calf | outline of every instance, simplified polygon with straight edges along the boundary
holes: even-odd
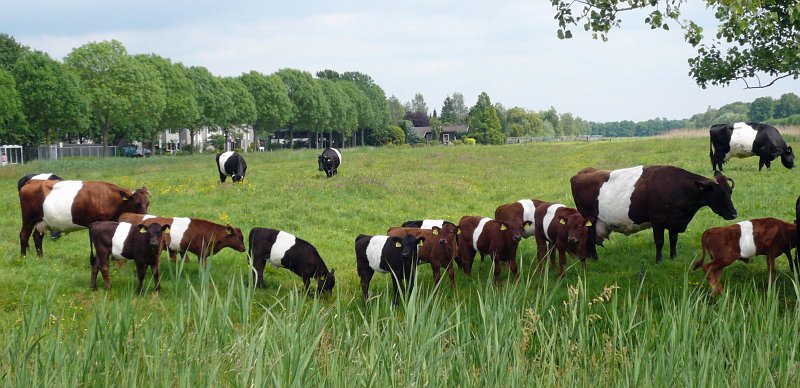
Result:
[[[331,291],[335,284],[334,270],[329,271],[315,247],[308,242],[283,231],[265,228],[252,228],[249,234],[249,254],[252,259],[252,265],[255,270],[254,279],[257,287],[264,288],[263,271],[267,262],[271,263],[275,268],[287,268],[302,278],[306,291],[308,291],[311,277],[317,279],[317,294],[326,291]]]
[[[175,217],[171,218],[159,217],[147,214],[129,214],[121,215],[120,221],[135,223],[142,223],[146,225],[153,223],[168,224],[172,225],[165,249],[167,249],[171,259],[174,261],[178,253],[186,259],[186,252],[190,252],[196,255],[199,261],[205,264],[205,260],[210,256],[217,254],[222,248],[230,248],[242,253],[246,250],[241,229],[233,227],[228,224],[222,225],[198,218]]]
[[[535,211],[535,234],[537,245],[538,267],[539,273],[543,272],[544,267],[543,263],[547,252],[549,242],[551,270],[555,270],[555,255],[558,250],[559,260],[558,276],[562,276],[566,262],[566,253],[568,252],[579,259],[582,263],[585,271],[586,267],[585,260],[585,250],[589,229],[592,225],[591,219],[584,219],[576,209],[567,207],[561,204],[545,202],[540,202]]]
[[[742,158],[759,155],[759,172],[765,165],[769,170],[771,161],[780,156],[783,165],[790,169],[794,167],[794,156],[792,147],[788,146],[776,128],[767,124],[738,122],[734,124],[717,124],[712,126],[710,130],[710,150],[709,154],[714,171],[723,171],[723,164],[733,157]]]
[[[232,151],[228,151],[216,155],[216,160],[220,181],[220,183],[224,183],[228,175],[231,176],[234,183],[239,182],[243,182],[246,173],[247,165],[243,157],[237,153]]]
[[[708,229],[701,235],[702,255],[693,265],[693,270],[703,266],[709,284],[714,292],[722,293],[723,289],[720,280],[722,269],[737,260],[748,262],[751,257],[758,255],[767,255],[770,284],[774,283],[774,262],[776,257],[785,254],[792,263],[791,249],[797,246],[796,240],[797,226],[774,218],[762,218],[737,223],[733,225]],[[711,259],[710,263],[704,263],[705,254],[708,250]]]
[[[402,237],[380,236],[370,236],[361,234],[355,239],[355,251],[357,268],[365,301],[369,298],[368,289],[371,279],[375,272],[391,273],[394,287],[394,294],[393,303],[398,305],[400,288],[405,289],[409,295],[413,290],[417,258],[417,246],[424,244],[425,238],[417,238],[411,235],[406,235]]]
[[[40,174],[28,174],[21,178],[18,182],[18,193],[24,185],[30,181],[48,181],[46,180],[55,181],[61,181],[65,179],[51,173],[42,173]],[[61,233],[55,230],[50,230],[51,238],[53,241],[61,237]]]
[[[461,233],[458,243],[460,261],[465,274],[470,274],[475,254],[479,252],[481,256],[492,255],[494,266],[494,284],[499,283],[500,269],[501,262],[507,262],[510,269],[515,277],[519,276],[516,261],[516,251],[524,229],[530,226],[530,221],[523,221],[516,219],[509,222],[493,220],[489,218],[474,216],[463,216],[460,221],[458,226]]]
[[[318,157],[319,171],[325,171],[328,178],[338,173],[337,169],[341,164],[342,156],[338,149],[332,148],[326,148]]]
[[[504,221],[508,222],[515,219],[521,220],[524,222],[528,221],[531,223],[529,227],[525,228],[522,236],[526,238],[535,235],[536,224],[534,218],[534,213],[536,209],[543,201],[535,199],[523,199],[516,202],[502,205],[497,208],[495,212],[495,220]]]
[[[110,289],[111,285],[108,269],[110,257],[133,260],[136,264],[138,279],[137,293],[141,293],[144,279],[148,266],[152,269],[156,291],[160,291],[159,265],[161,249],[164,235],[169,233],[170,224],[160,225],[154,222],[146,226],[142,224],[132,224],[124,222],[100,221],[92,223],[89,227],[90,247],[90,261],[92,269],[91,280],[92,291],[97,289],[97,273],[101,272],[104,280],[106,289]]]
[[[402,227],[391,227],[387,232],[388,236],[401,237],[409,234],[418,237],[423,237],[428,242],[419,248],[418,255],[420,261],[429,262],[431,266],[435,282],[438,283],[441,277],[440,272],[441,268],[445,268],[449,276],[451,289],[455,287],[454,276],[454,269],[451,263],[457,259],[458,252],[455,227],[451,230],[447,232],[439,227],[433,226],[431,230],[426,229]]]
[[[107,182],[61,181],[51,181],[31,180],[21,188],[19,194],[22,217],[22,226],[20,236],[21,255],[26,256],[29,239],[32,233],[38,256],[42,256],[42,240],[45,229],[68,232],[86,228],[94,221],[116,221],[122,213],[129,212],[145,214],[149,205],[149,193],[145,187],[132,192]]]

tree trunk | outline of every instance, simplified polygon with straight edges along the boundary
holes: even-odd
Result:
[[[365,131],[363,127],[361,130],[361,146],[363,147],[365,145],[364,138],[364,133]]]
[[[341,137],[341,148],[344,149],[345,147],[345,141],[346,137],[344,133],[345,132],[342,132]]]
[[[331,131],[330,130],[328,139],[328,143],[327,147],[333,147],[333,131]]]
[[[253,141],[252,145],[254,152],[258,152],[259,150],[260,145],[258,142],[258,136],[256,131],[254,127],[253,132]]]
[[[102,132],[102,136],[103,154],[105,158],[109,157],[108,143],[108,139],[109,129],[107,125],[104,125],[103,128]]]
[[[157,155],[156,154],[156,141],[159,132],[155,131],[157,132],[153,132],[150,140],[150,144],[151,156]],[[144,150],[142,150],[142,151],[144,155]]]
[[[194,132],[191,130],[189,130],[190,140],[190,154],[194,154],[195,146],[195,136],[194,136],[196,132]]]
[[[289,136],[290,150],[293,150],[294,141],[293,130],[293,126],[289,128]]]
[[[352,136],[352,147],[356,147],[357,145],[357,130],[354,130]]]

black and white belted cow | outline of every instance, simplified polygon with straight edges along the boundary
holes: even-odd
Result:
[[[337,149],[333,148],[326,148],[318,157],[319,171],[325,171],[328,178],[338,173],[337,169],[341,164],[342,158],[341,154]]]
[[[234,183],[239,182],[243,182],[246,173],[247,165],[243,157],[237,153],[232,151],[228,151],[220,154],[216,155],[217,166],[221,183],[225,182],[227,176],[231,176]]]
[[[723,171],[723,164],[733,157],[741,158],[759,155],[759,172],[765,165],[769,170],[771,161],[778,157],[782,158],[781,162],[785,167],[790,169],[794,167],[794,156],[792,147],[788,146],[776,128],[767,124],[738,122],[733,124],[717,124],[712,126],[710,130],[710,150],[709,154],[714,171]]]
[[[597,259],[596,244],[600,244],[612,232],[619,232],[628,235],[652,227],[656,251],[656,263],[661,262],[665,230],[669,231],[670,258],[675,258],[678,233],[684,232],[698,210],[707,206],[715,213],[727,220],[735,219],[738,215],[731,198],[735,182],[717,171],[714,178],[707,178],[673,166],[640,166],[610,171],[586,167],[570,179],[571,187],[576,207],[583,217],[596,220],[589,230],[587,245],[587,255]]]
[[[28,174],[21,178],[18,182],[18,192],[21,191],[22,187],[26,184],[31,181],[61,181],[65,179],[51,173],[40,173],[38,174]],[[61,237],[61,232],[54,230],[50,230],[51,238],[53,241]]]

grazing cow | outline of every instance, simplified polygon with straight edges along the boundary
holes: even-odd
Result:
[[[456,225],[449,223],[447,231],[435,225],[431,229],[427,229],[404,227],[391,227],[387,232],[388,236],[401,237],[409,234],[418,237],[423,237],[428,242],[419,248],[418,255],[420,261],[431,263],[431,266],[435,282],[438,283],[441,277],[440,272],[441,268],[445,268],[449,276],[451,289],[455,287],[453,262],[457,259],[458,251],[456,235]]]
[[[490,218],[475,216],[463,216],[459,223],[459,229],[461,233],[458,243],[460,261],[465,274],[470,274],[476,252],[480,254],[482,259],[486,255],[491,255],[494,265],[494,280],[495,284],[499,283],[501,262],[507,262],[510,269],[516,278],[518,271],[516,261],[516,251],[524,229],[530,226],[530,221],[513,220],[509,222],[494,220]]]
[[[318,157],[319,171],[325,171],[328,178],[337,174],[337,170],[341,163],[342,158],[341,154],[337,149],[333,148],[326,148]]]
[[[523,199],[516,202],[502,205],[497,208],[495,212],[495,219],[501,221],[510,221],[514,219],[531,222],[531,225],[525,229],[522,235],[525,238],[535,235],[535,231],[536,227],[534,217],[534,213],[536,209],[543,201],[535,199]]]
[[[155,291],[160,291],[159,267],[163,238],[169,231],[170,225],[166,224],[162,225],[155,223],[148,225],[109,221],[94,222],[89,226],[90,248],[90,261],[92,269],[91,282],[92,291],[97,289],[97,273],[101,272],[104,280],[106,289],[110,289],[111,285],[108,269],[110,257],[133,260],[136,264],[138,279],[137,293],[141,293],[144,279],[148,266],[152,269],[155,285]]]
[[[379,236],[370,236],[361,234],[355,239],[355,250],[357,268],[365,301],[369,298],[368,289],[371,280],[375,272],[391,273],[394,287],[394,294],[393,303],[398,305],[400,288],[406,290],[409,295],[413,291],[417,256],[418,245],[424,244],[425,238],[417,238],[411,235],[401,237]]]
[[[141,223],[148,225],[152,223],[171,224],[171,229],[164,248],[169,254],[172,260],[176,260],[176,254],[180,254],[187,260],[186,252],[190,252],[196,255],[199,261],[205,265],[205,261],[209,256],[214,255],[224,248],[230,248],[240,252],[246,252],[243,235],[240,228],[233,227],[229,224],[222,225],[198,218],[176,217],[160,217],[148,214],[124,214],[120,217],[120,221],[129,222],[135,224]]]
[[[796,240],[797,226],[774,218],[762,218],[738,223],[730,226],[712,228],[704,231],[701,238],[702,256],[693,264],[693,270],[702,266],[712,290],[721,294],[723,290],[720,280],[722,269],[739,259],[747,263],[751,257],[759,255],[767,255],[770,284],[774,283],[774,262],[776,258],[785,253],[791,265],[792,261],[791,249],[797,246]],[[705,253],[708,251],[711,259],[710,263],[704,263]]]
[[[61,181],[65,179],[51,173],[42,173],[40,174],[29,174],[21,178],[18,182],[18,193],[26,183],[32,180],[35,181],[45,181],[49,180],[54,181]],[[50,231],[52,241],[60,238],[61,234],[60,232],[53,230]]]
[[[26,256],[29,237],[32,233],[38,256],[42,256],[42,240],[46,228],[62,232],[69,232],[88,227],[92,222],[117,220],[120,215],[125,212],[146,213],[149,205],[149,194],[146,188],[138,189],[132,193],[111,183],[96,181],[89,182],[88,181],[30,181],[22,187],[19,193],[22,217],[22,227],[20,233],[21,256]],[[33,233],[35,227],[37,233]]]
[[[246,173],[247,165],[244,158],[240,155],[232,151],[228,151],[216,155],[217,166],[220,179],[220,183],[224,183],[228,176],[232,176],[232,180],[234,183],[239,182],[243,182]]]
[[[535,234],[537,243],[538,269],[542,273],[544,268],[543,262],[547,253],[549,242],[550,248],[550,256],[551,270],[555,270],[555,255],[558,250],[559,264],[558,275],[562,276],[566,262],[566,251],[581,260],[585,271],[586,243],[588,238],[589,230],[593,223],[591,219],[585,219],[576,209],[567,207],[562,204],[544,202],[540,202],[535,211]]]
[[[613,171],[585,168],[571,178],[571,187],[577,210],[586,218],[596,220],[591,228],[587,245],[588,255],[597,259],[596,244],[600,244],[613,230],[627,235],[652,227],[656,249],[656,263],[661,263],[665,229],[669,231],[670,259],[675,258],[678,233],[683,233],[697,211],[704,206],[709,206],[713,211],[727,220],[736,219],[737,213],[731,199],[734,181],[718,172],[710,179],[673,166],[637,166]]]
[[[794,156],[792,147],[788,146],[776,128],[767,124],[738,122],[734,124],[717,124],[712,126],[710,130],[710,150],[709,154],[714,171],[723,171],[723,164],[733,157],[741,158],[759,155],[759,172],[765,166],[770,170],[770,162],[779,156],[783,165],[790,169],[794,167]]]
[[[18,193],[24,185],[30,181],[60,181],[64,180],[64,179],[54,174],[50,173],[43,173],[39,174],[28,174],[21,178],[18,182]]]
[[[329,270],[315,247],[308,242],[286,232],[273,229],[257,228],[252,228],[249,234],[249,254],[252,259],[252,265],[255,270],[254,279],[257,287],[264,288],[263,271],[267,262],[271,263],[275,268],[287,268],[302,278],[306,291],[308,291],[312,277],[317,279],[317,294],[326,291],[331,291],[335,284],[334,270]]]

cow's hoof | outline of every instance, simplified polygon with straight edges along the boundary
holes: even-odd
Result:
[[[657,265],[662,263],[663,259],[664,258],[658,257],[657,257],[655,261],[655,262]]]

